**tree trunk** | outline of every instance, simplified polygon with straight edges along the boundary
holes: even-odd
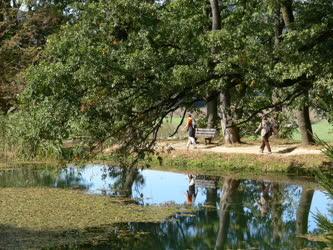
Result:
[[[283,193],[281,189],[280,184],[276,183],[272,183],[272,216],[273,236],[273,242],[275,243],[279,243],[281,239],[282,235],[283,221],[282,222],[283,206]]]
[[[301,197],[297,211],[296,220],[296,235],[298,236],[306,234],[308,231],[308,219],[312,200],[314,192],[314,190],[310,189],[312,190],[303,190],[301,196]],[[298,237],[297,240],[297,249],[303,249],[305,241],[302,238]]]
[[[216,242],[215,249],[223,249],[225,246],[229,226],[230,218],[230,211],[232,204],[233,204],[236,197],[237,190],[240,183],[240,180],[230,179],[225,179],[223,187],[223,195],[221,199],[221,204],[219,220],[219,229]]]
[[[137,168],[131,167],[133,168],[126,169],[124,172],[125,176],[123,176],[123,180],[121,194],[129,198],[133,197],[132,196],[132,187],[139,174],[139,172]]]
[[[244,190],[242,189],[237,189],[235,195],[234,194],[235,198],[234,202],[235,204],[235,209],[234,209],[236,216],[236,235],[238,243],[237,245],[237,249],[246,249],[246,243],[248,234],[248,230],[246,230],[248,227],[248,218],[245,213],[244,208],[243,202],[244,198]]]
[[[305,145],[311,145],[315,143],[315,141],[313,137],[312,127],[309,114],[309,106],[302,104],[300,108],[297,111],[297,118],[298,124],[300,131],[302,139],[302,144]]]
[[[232,116],[230,111],[230,107],[231,103],[230,98],[229,88],[227,87],[221,95],[222,103],[221,108],[222,106],[222,125],[224,136],[224,140],[225,144],[229,144],[240,143],[240,139],[238,127],[234,126]],[[212,15],[212,31],[219,30],[221,29],[221,18],[220,11],[219,0],[210,0],[211,9]],[[216,99],[214,98],[209,104],[208,102],[207,106],[208,128],[212,128],[216,123],[218,117],[217,115],[218,95],[216,95]],[[212,48],[212,54],[217,53],[217,48]],[[216,94],[218,93],[213,93]]]
[[[216,210],[217,194],[217,188],[207,188],[206,191],[206,197],[205,206],[207,206],[211,208],[215,208]]]
[[[284,22],[281,13],[281,7],[280,3],[276,0],[275,12],[274,33],[274,49],[278,49],[282,39],[282,34],[284,27]],[[274,108],[273,119],[273,120],[277,122],[274,125],[275,128],[278,129],[277,125],[279,120],[279,116],[283,113],[283,109],[282,106],[278,106]],[[279,90],[273,90],[272,95],[272,99],[273,103],[279,102]],[[273,137],[280,138],[280,134],[276,133]]]
[[[296,111],[297,115],[297,119],[302,138],[302,144],[306,145],[310,145],[315,143],[312,133],[312,128],[309,116],[309,108],[308,104],[302,104],[300,108]],[[293,0],[285,0],[281,1],[281,9],[283,20],[288,31],[292,31],[292,25],[294,21],[293,9],[292,4],[293,4]],[[308,91],[305,91],[303,97],[304,99],[308,99]]]
[[[210,0],[211,9],[212,15],[212,30],[220,30],[221,28],[221,22],[220,7],[218,1],[219,0]]]
[[[217,123],[218,115],[218,93],[214,92],[209,94],[207,106],[207,120],[208,118],[207,126],[208,128],[212,128],[216,127]],[[221,28],[221,22],[220,9],[219,5],[218,0],[210,0],[211,11],[212,17],[212,31],[220,30]],[[212,54],[213,54],[217,53],[216,48],[212,48]]]
[[[207,128],[216,128],[218,117],[218,111],[217,107],[218,103],[218,93],[214,92],[214,94],[213,92],[209,98],[208,96],[207,109],[207,120],[208,120],[207,124]]]
[[[233,127],[226,128],[224,132],[224,143],[227,144],[231,144],[240,143],[239,129],[237,127],[233,126]]]
[[[289,32],[292,28],[291,25],[294,21],[293,8],[292,3],[293,5],[293,0],[282,0],[281,3],[281,9],[282,15],[285,25]]]
[[[224,143],[227,144],[231,144],[240,143],[240,139],[238,127],[234,125],[233,120],[233,119],[230,108],[231,104],[229,89],[227,87],[221,94],[221,101],[222,121],[222,127],[224,135]]]
[[[279,45],[281,41],[282,31],[283,33],[284,24],[283,19],[281,15],[281,7],[279,3],[277,3],[275,15],[275,23],[274,28],[275,32],[274,39],[274,45],[276,49]]]

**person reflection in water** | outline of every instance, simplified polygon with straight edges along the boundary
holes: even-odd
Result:
[[[270,184],[265,185],[263,182],[261,185],[260,201],[258,203],[261,214],[263,216],[267,215],[269,211],[269,207],[270,195],[269,193],[270,189]]]
[[[187,192],[187,203],[188,205],[192,205],[195,201],[195,199],[197,195],[196,191],[195,190],[195,179],[193,175],[191,174],[187,177],[189,177],[189,186]]]

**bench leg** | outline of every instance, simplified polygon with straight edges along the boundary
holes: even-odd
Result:
[[[212,138],[205,138],[205,145],[210,144],[211,144],[211,142]]]
[[[213,139],[210,138],[205,138],[205,145],[210,144],[211,144],[211,140]]]

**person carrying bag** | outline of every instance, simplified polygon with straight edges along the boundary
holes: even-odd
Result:
[[[271,149],[269,141],[269,137],[272,135],[273,129],[271,122],[268,119],[267,115],[264,115],[260,124],[255,132],[256,133],[257,133],[261,130],[262,143],[261,144],[260,148],[260,152],[263,153],[266,145],[269,154],[272,154]]]

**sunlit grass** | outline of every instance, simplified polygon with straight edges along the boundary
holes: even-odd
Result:
[[[158,134],[158,138],[163,139],[169,139],[169,136],[176,131],[177,126],[179,125],[181,121],[181,117],[179,116],[172,116],[174,117],[169,117],[165,118],[163,123],[160,129]],[[174,139],[182,139],[187,137],[187,132],[183,129],[185,125],[186,120],[184,118],[184,120],[180,127],[179,126],[178,132],[171,138]]]
[[[313,155],[291,156],[287,157],[281,156],[261,155],[239,154],[202,153],[193,151],[178,151],[167,154],[162,154],[162,161],[157,158],[153,158],[151,165],[164,170],[173,170],[186,172],[191,171],[197,172],[203,174],[220,175],[226,172],[242,173],[247,174],[261,174],[270,172],[289,173],[301,175],[315,171],[326,162],[329,160],[325,155]]]
[[[333,128],[332,124],[329,124],[327,120],[322,120],[313,124],[312,125],[313,133],[318,136],[322,140],[329,142],[333,142]],[[166,118],[159,132],[159,138],[163,139],[167,139],[169,135],[173,133],[177,127],[181,120],[182,117],[176,116],[171,118]],[[297,130],[293,133],[293,137],[290,139],[281,140],[281,143],[293,143],[291,142],[297,143],[301,141],[301,136],[299,130]],[[182,139],[187,137],[186,131],[181,130],[185,125],[185,121],[184,121],[177,133],[174,137],[174,139]],[[247,141],[256,141],[259,137],[255,135],[247,135],[244,140]]]
[[[320,139],[327,142],[333,142],[333,128],[332,124],[329,124],[327,120],[322,120],[318,122],[313,124],[312,125],[313,133]],[[293,137],[294,140],[300,142],[301,140],[301,136],[299,130],[298,130],[294,132]]]

